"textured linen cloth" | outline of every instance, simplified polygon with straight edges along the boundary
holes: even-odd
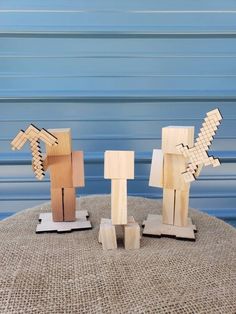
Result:
[[[90,196],[77,199],[79,209],[89,210],[93,229],[62,234],[53,233],[35,234],[39,213],[50,211],[50,203],[38,207],[26,210],[1,222],[0,223],[0,313],[50,313],[54,314],[65,313],[169,313],[177,314],[198,313],[220,313],[225,314],[236,313],[236,229],[220,220],[194,210],[189,212],[198,229],[196,242],[182,241],[169,238],[142,237],[140,250],[130,251],[125,251],[120,240],[118,250],[110,251],[103,251],[101,246],[97,241],[100,218],[110,218],[110,196]],[[147,217],[148,213],[160,213],[161,202],[155,200],[133,197],[128,198],[128,212],[140,223]]]

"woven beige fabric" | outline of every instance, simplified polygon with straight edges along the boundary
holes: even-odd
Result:
[[[49,210],[48,204],[22,212],[0,223],[0,313],[56,313],[171,313],[175,314],[200,313],[220,313],[225,314],[236,313],[236,230],[232,227],[219,220],[200,213],[196,211],[191,211],[191,215],[198,228],[197,242],[179,241],[168,238],[152,238],[144,237],[141,241],[141,249],[136,251],[126,251],[120,246],[117,250],[104,252],[97,240],[100,217],[110,217],[110,198],[106,196],[91,196],[79,199],[80,209],[88,209],[94,229],[86,231],[76,231],[66,234],[49,233],[45,234],[35,234],[38,214]],[[154,200],[130,197],[128,201],[129,212],[140,222],[150,213],[159,213],[160,203]]]

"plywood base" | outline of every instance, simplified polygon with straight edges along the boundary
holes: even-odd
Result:
[[[74,230],[84,230],[93,228],[89,220],[86,219],[90,216],[86,210],[82,210],[80,211],[76,211],[76,221],[68,222],[54,222],[52,218],[52,213],[44,213],[40,214],[39,219],[40,223],[38,224],[36,229],[36,233],[51,232],[56,232],[60,233],[65,232],[70,232]]]
[[[108,219],[102,218],[101,221],[98,239],[99,243],[101,243],[103,248],[103,250],[109,250],[116,249],[117,247],[116,231],[111,219]],[[124,229],[124,245],[126,250],[139,249],[140,247],[140,229],[139,225],[135,221],[132,215],[128,219],[127,225],[123,225]]]
[[[162,217],[161,215],[157,215],[149,214],[147,218],[143,223],[144,228],[143,233],[144,236],[157,236],[155,237],[167,236],[174,237],[178,239],[183,239],[195,241],[195,233],[197,230],[195,225],[193,225],[191,218],[188,218],[188,223],[186,227],[180,227],[173,225],[163,224],[162,221]]]

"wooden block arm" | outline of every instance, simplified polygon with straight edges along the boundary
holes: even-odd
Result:
[[[149,180],[149,186],[163,188],[163,184],[164,166],[164,158],[163,151],[159,149],[154,149],[153,152],[152,158],[150,175]]]
[[[84,160],[83,151],[75,151],[73,152],[72,153],[72,177],[73,187],[84,187],[85,184],[84,179]]]

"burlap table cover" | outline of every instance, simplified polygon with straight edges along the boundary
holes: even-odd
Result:
[[[0,277],[0,313],[143,313],[220,313],[227,314],[236,312],[236,229],[219,220],[193,210],[190,213],[198,229],[196,242],[183,241],[167,238],[158,238],[142,237],[140,250],[126,252],[121,245],[116,251],[103,251],[97,240],[100,217],[110,217],[110,198],[106,196],[91,196],[82,198],[78,201],[80,209],[85,209],[89,211],[91,221],[94,226],[93,230],[80,231],[64,234],[49,233],[45,234],[35,234],[35,230],[39,213],[50,210],[49,204],[26,210],[0,223],[1,266]],[[155,213],[160,212],[160,202],[149,199],[130,197],[128,201],[129,212],[141,223],[148,213]]]

